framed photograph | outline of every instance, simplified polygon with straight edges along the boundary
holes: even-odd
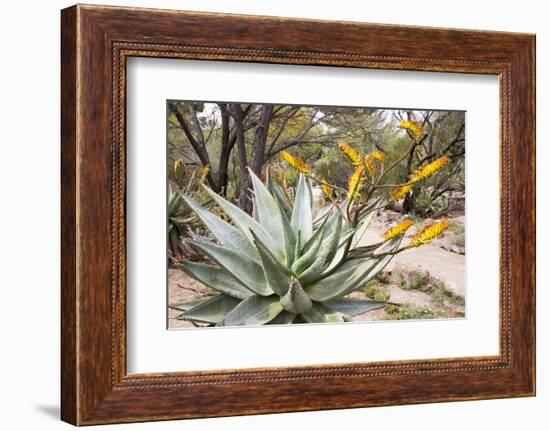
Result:
[[[62,10],[62,385],[61,416],[68,423],[83,425],[528,396],[535,395],[535,35],[80,5]]]

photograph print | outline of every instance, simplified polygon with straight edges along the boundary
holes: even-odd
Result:
[[[319,106],[237,102],[168,100],[167,105],[167,240],[168,290],[167,307],[169,329],[436,319],[465,318],[465,197],[465,111],[394,108]]]

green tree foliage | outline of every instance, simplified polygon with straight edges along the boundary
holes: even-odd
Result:
[[[338,143],[343,141],[363,155],[377,150],[384,153],[387,165],[393,164],[407,150],[407,156],[385,177],[388,182],[398,184],[405,182],[414,171],[444,155],[453,162],[445,166],[441,174],[412,189],[405,197],[400,209],[422,216],[432,216],[452,209],[446,197],[450,192],[464,192],[464,129],[465,117],[463,112],[308,106],[170,101],[168,105],[168,154],[169,164],[180,159],[188,171],[209,167],[205,181],[212,190],[233,202],[250,214],[252,209],[250,176],[247,167],[260,178],[264,173],[266,166],[282,165],[278,154],[283,150],[299,157],[318,171],[332,184],[345,188],[353,169],[338,148]],[[400,120],[417,122],[423,129],[423,135],[411,146],[411,137],[399,126]],[[296,170],[282,169],[289,187],[296,185],[298,177]]]

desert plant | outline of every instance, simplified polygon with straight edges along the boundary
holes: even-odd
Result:
[[[182,198],[180,191],[173,191],[171,186],[169,186],[168,207],[168,247],[171,258],[178,260],[184,257],[188,257],[194,253],[186,243],[191,234],[199,230],[204,227],[200,219],[197,215],[187,204]],[[203,205],[207,206],[211,206],[212,202],[210,199],[203,199]]]
[[[179,265],[188,275],[216,291],[218,295],[202,300],[176,305],[183,312],[178,319],[221,326],[276,324],[342,322],[352,317],[385,306],[385,301],[351,299],[347,295],[361,288],[381,271],[396,253],[411,247],[417,247],[430,241],[442,233],[449,225],[444,221],[430,225],[419,231],[404,248],[400,246],[406,232],[414,224],[408,219],[387,230],[382,241],[364,246],[360,242],[373,216],[387,196],[380,183],[384,175],[384,156],[379,151],[362,156],[345,144],[339,146],[355,169],[348,181],[348,190],[321,180],[302,160],[283,151],[280,156],[301,174],[293,198],[275,182],[268,179],[267,186],[250,170],[250,174],[254,195],[254,211],[252,217],[207,187],[203,188],[231,220],[231,224],[206,209],[190,196],[182,193],[181,197],[206,225],[217,242],[196,235],[188,242],[192,248],[212,261],[213,265],[185,261]],[[434,174],[440,167],[432,163],[415,173],[407,184],[389,185],[398,191]],[[319,183],[329,203],[313,214],[311,181]]]
[[[373,253],[352,255],[364,225],[352,227],[345,223],[341,214],[335,207],[328,211],[318,228],[314,230],[311,206],[311,188],[307,179],[301,175],[295,196],[292,215],[289,221],[278,201],[252,172],[256,218],[251,217],[223,198],[210,191],[210,195],[232,220],[235,227],[205,209],[189,196],[181,195],[217,239],[218,244],[197,237],[188,242],[196,251],[209,257],[217,265],[213,266],[186,261],[179,266],[190,276],[219,292],[220,295],[204,300],[185,311],[179,318],[220,325],[258,325],[270,323],[325,322],[345,321],[351,316],[385,306],[382,301],[348,299],[343,297],[361,287],[385,266],[401,241],[402,235],[373,248],[381,252],[380,257]],[[364,218],[371,219],[366,211]],[[350,238],[352,246],[347,247]]]

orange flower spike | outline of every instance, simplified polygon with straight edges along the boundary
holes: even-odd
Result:
[[[355,169],[355,170],[349,179],[348,184],[348,199],[352,200],[357,197],[357,192],[361,184],[361,180],[363,179],[364,173],[364,169],[361,165]]]
[[[410,177],[410,182],[415,183],[429,178],[439,171],[441,168],[447,164],[449,160],[446,156],[442,156],[436,160],[415,171]]]
[[[446,220],[441,220],[440,222],[428,225],[421,231],[415,235],[413,237],[408,247],[418,247],[422,245],[426,244],[432,241],[442,234],[446,230],[448,229],[449,225]]]
[[[374,156],[371,154],[369,154],[365,156],[365,165],[372,179],[374,179],[377,173],[377,169],[376,165],[374,161]]]
[[[390,196],[390,200],[397,201],[404,197],[411,190],[413,186],[413,184],[407,184],[400,187],[399,187],[392,192]]]
[[[423,133],[423,129],[418,122],[412,121],[402,121],[399,123],[399,127],[409,131],[417,141],[419,139],[421,138]]]
[[[206,178],[210,170],[209,165],[207,165],[202,168],[200,178],[201,182],[203,182]]]
[[[382,152],[378,150],[375,151],[371,153],[372,157],[373,157],[382,163],[384,162],[385,158],[385,154]]]
[[[408,229],[413,225],[412,221],[407,219],[389,229],[383,234],[384,238],[386,241],[394,238],[400,235],[401,235],[405,234]]]
[[[338,145],[343,154],[351,161],[354,166],[361,166],[362,164],[362,159],[360,155],[351,146],[344,142],[340,142]]]
[[[327,183],[322,183],[321,186],[323,192],[326,197],[330,200],[334,199],[333,198],[334,193],[333,192],[333,188],[326,184]]]
[[[294,156],[289,153],[285,151],[281,151],[279,154],[282,159],[288,164],[300,172],[307,175],[311,171],[311,167],[306,164],[300,157]]]

